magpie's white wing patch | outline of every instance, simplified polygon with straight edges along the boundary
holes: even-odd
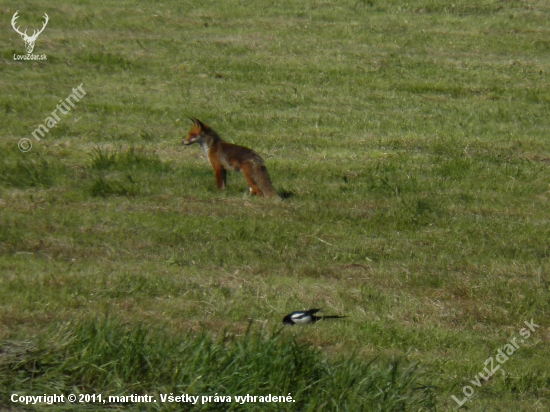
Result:
[[[310,314],[306,312],[299,312],[291,315],[291,317],[292,321],[298,324],[303,323],[310,323],[312,322],[312,318]]]

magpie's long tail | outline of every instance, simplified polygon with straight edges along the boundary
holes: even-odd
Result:
[[[316,317],[320,320],[323,319],[335,319],[346,318],[347,316],[330,315],[326,316],[320,316]]]

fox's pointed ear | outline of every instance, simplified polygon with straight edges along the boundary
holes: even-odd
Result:
[[[206,129],[204,130],[208,129],[208,126],[203,123],[203,122],[196,118],[195,117],[196,123],[201,129]]]
[[[196,125],[197,123],[197,119],[195,118],[189,118],[193,123],[194,124]]]

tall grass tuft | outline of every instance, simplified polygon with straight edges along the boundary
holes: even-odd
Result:
[[[166,172],[170,170],[170,166],[162,162],[156,153],[148,153],[142,148],[136,148],[132,146],[125,150],[121,148],[112,150],[108,148],[102,148],[98,146],[93,148],[90,154],[91,160],[91,168],[95,170],[126,170],[145,169],[154,172]]]
[[[0,185],[5,185],[9,187],[21,188],[40,187],[50,187],[55,184],[57,176],[61,171],[59,165],[56,165],[54,161],[48,161],[41,157],[35,157],[27,156],[14,162],[4,159],[0,160]]]
[[[93,182],[90,189],[90,193],[95,197],[105,197],[113,195],[116,196],[135,196],[138,192],[138,188],[136,183],[129,174],[127,177],[128,182],[124,182],[116,180],[110,180],[103,176],[98,176]]]
[[[158,405],[142,403],[128,406],[148,410],[158,408],[161,394],[219,395],[231,397],[232,403],[207,403],[196,406],[196,410],[251,410],[283,411],[288,410],[312,411],[317,410],[373,410],[388,411],[429,410],[434,406],[430,390],[418,388],[421,375],[414,365],[406,366],[398,361],[364,363],[352,358],[329,361],[310,345],[299,341],[292,331],[280,330],[269,333],[249,327],[244,336],[238,337],[226,334],[217,340],[205,333],[183,335],[179,337],[167,336],[158,330],[147,330],[141,326],[128,327],[110,318],[57,325],[57,330],[48,332],[35,342],[1,342],[0,347],[3,361],[0,365],[0,380],[3,384],[0,405],[5,406],[10,393],[40,394],[47,393],[101,393],[108,395],[148,394],[156,397]],[[234,396],[291,395],[293,403],[235,403]],[[192,406],[180,403],[177,410],[189,410]],[[170,404],[160,405],[170,410]]]

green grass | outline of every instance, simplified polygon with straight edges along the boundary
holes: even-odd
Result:
[[[318,351],[280,332],[269,334],[249,329],[238,339],[225,333],[217,340],[204,333],[194,336],[168,337],[161,331],[156,333],[139,327],[128,328],[107,318],[97,321],[65,324],[43,337],[38,344],[6,342],[0,347],[4,355],[1,370],[7,390],[16,393],[42,394],[53,390],[57,393],[91,393],[100,388],[113,396],[125,396],[138,393],[151,395],[160,404],[163,395],[200,394],[213,394],[209,401],[201,399],[193,408],[189,403],[166,404],[160,409],[177,410],[235,410],[245,404],[235,400],[234,396],[253,394],[285,396],[286,403],[247,402],[246,407],[250,410],[305,410],[334,409],[403,410],[433,403],[431,388],[418,387],[416,365],[411,365],[406,369],[396,360],[384,365],[360,364],[352,357],[326,362]],[[159,406],[152,402],[139,405],[125,405],[127,410],[158,410]],[[224,398],[224,402],[212,400],[218,394]]]
[[[70,5],[38,2],[31,8],[19,6],[21,28],[39,24],[44,11],[51,21],[37,41],[34,53],[48,55],[44,62],[13,61],[13,54],[24,54],[23,40],[6,24],[1,30],[0,93],[0,359],[0,406],[23,409],[8,400],[14,391],[36,394],[63,392],[116,394],[180,392],[195,395],[286,395],[294,384],[297,403],[276,410],[455,410],[463,389],[485,366],[485,361],[518,334],[527,319],[542,325],[462,408],[477,411],[546,411],[549,405],[550,195],[550,6],[542,1],[363,1],[304,1],[268,2],[77,2]],[[191,124],[186,118],[195,116],[216,129],[225,140],[253,148],[264,157],[276,190],[286,198],[281,204],[247,197],[244,176],[230,173],[226,192],[218,193],[213,173],[200,148],[180,146]],[[39,143],[29,134],[81,83],[86,94]],[[300,328],[277,329],[285,313],[315,307],[347,318]],[[302,352],[303,371],[289,371],[288,356]],[[32,139],[32,151],[22,154],[16,145],[21,138]],[[17,9],[1,2],[0,12],[7,23]],[[174,405],[126,405],[131,408],[171,409]],[[259,404],[248,404],[237,410],[261,410]],[[204,353],[214,353],[214,364],[205,361]],[[35,374],[31,362],[42,365]]]

